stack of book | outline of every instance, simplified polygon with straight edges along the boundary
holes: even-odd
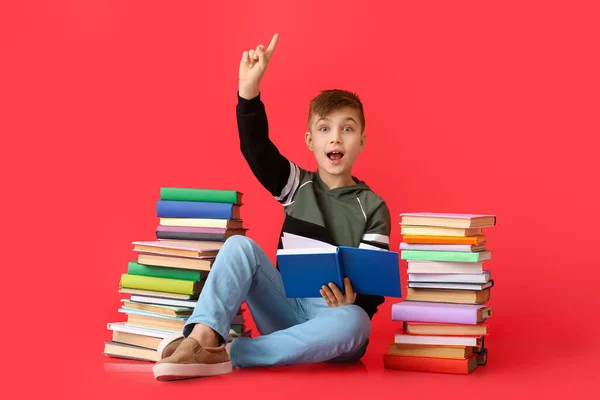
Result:
[[[233,234],[245,234],[246,230],[241,228],[239,209],[241,205],[241,194],[232,191],[180,188],[162,188],[157,206],[157,215],[161,220],[156,232],[157,240],[133,242],[133,249],[137,254],[137,259],[128,263],[127,273],[122,273],[119,292],[130,296],[121,300],[123,304],[118,311],[126,315],[126,321],[108,323],[107,327],[112,333],[112,341],[105,343],[104,354],[116,357],[153,361],[158,361],[158,347],[163,339],[181,330],[192,313],[212,265],[224,241]],[[231,334],[250,337],[251,331],[246,329],[243,315],[244,307],[240,307],[238,313],[231,322]],[[230,222],[239,223],[240,228],[233,233],[227,229]],[[161,232],[166,232],[168,237],[162,237]]]
[[[402,213],[401,232],[403,238],[400,247],[402,260],[408,260],[408,285],[407,296],[404,301],[392,305],[392,320],[402,322],[402,326],[396,334],[388,352],[384,357],[384,367],[394,369],[459,374],[468,374],[481,365],[485,365],[487,361],[487,350],[483,341],[488,332],[486,321],[491,315],[491,308],[486,305],[490,298],[490,290],[494,284],[489,269],[484,268],[484,262],[491,260],[492,252],[486,248],[487,241],[483,232],[484,228],[495,226],[497,218],[493,215],[434,213]]]
[[[160,218],[155,237],[159,240],[176,240],[209,242],[213,246],[221,247],[224,241],[232,235],[245,235],[247,230],[243,226],[240,210],[241,210],[243,193],[231,190],[218,190],[183,188],[160,188],[160,199],[157,203],[157,216]]]

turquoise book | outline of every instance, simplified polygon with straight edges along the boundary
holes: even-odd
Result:
[[[401,259],[406,260],[442,261],[453,262],[483,262],[491,259],[492,253],[491,251],[484,251],[471,253],[448,251],[435,251],[413,250],[402,250]]]

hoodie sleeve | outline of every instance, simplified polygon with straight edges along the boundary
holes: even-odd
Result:
[[[241,151],[253,173],[261,184],[281,203],[285,205],[290,202],[304,175],[305,171],[282,155],[269,138],[268,122],[264,104],[261,100],[260,94],[252,99],[248,100],[241,97],[238,92],[238,102],[236,108],[237,122]]]
[[[383,200],[381,203],[371,215],[367,223],[365,231],[360,243],[359,248],[375,248],[389,250],[391,225],[390,211]]]

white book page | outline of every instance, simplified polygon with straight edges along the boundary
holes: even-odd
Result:
[[[335,254],[337,250],[336,246],[331,248],[303,248],[281,249],[277,249],[277,255],[282,255],[305,254]]]
[[[282,239],[283,249],[303,249],[301,248],[319,249],[335,248],[337,247],[328,243],[305,237],[297,235],[284,232]]]

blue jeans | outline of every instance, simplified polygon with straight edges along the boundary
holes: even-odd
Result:
[[[269,366],[313,363],[325,361],[336,362],[348,362],[360,359],[365,353],[371,329],[371,322],[366,312],[356,305],[329,308],[323,298],[286,298],[280,274],[262,249],[252,240],[244,236],[237,235],[229,238],[219,252],[203,288],[193,313],[182,331],[186,338],[193,329],[194,324],[201,323],[210,327],[220,335],[223,343],[228,337],[230,324],[245,299],[261,336],[254,338],[237,338],[231,343],[230,354],[233,367]]]

